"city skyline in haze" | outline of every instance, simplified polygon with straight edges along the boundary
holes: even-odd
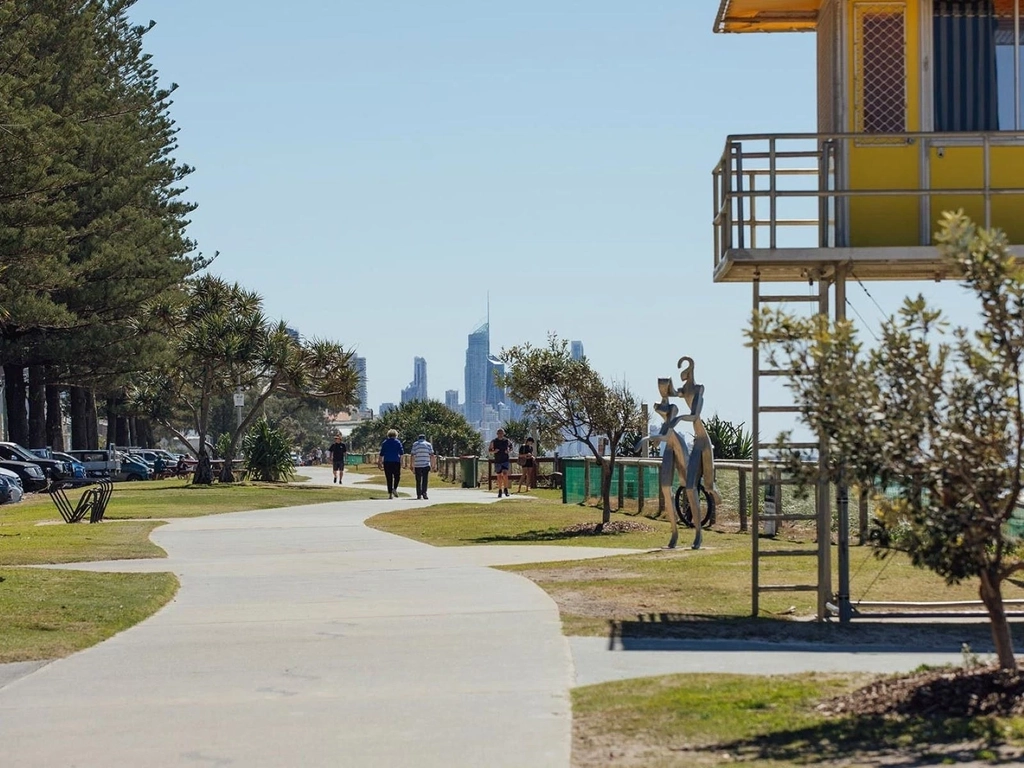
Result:
[[[140,0],[130,11],[136,23],[157,22],[143,41],[163,85],[178,84],[170,112],[179,130],[177,159],[197,169],[183,181],[184,199],[198,204],[187,233],[205,254],[219,253],[209,270],[262,295],[267,316],[284,319],[308,338],[331,338],[367,361],[367,403],[397,402],[410,380],[409,361],[418,355],[428,362],[433,397],[458,388],[466,400],[465,336],[489,306],[489,355],[525,342],[544,346],[549,333],[586,342],[586,358],[607,381],[624,381],[641,399],[656,400],[658,378],[675,374],[678,357],[691,356],[706,390],[705,410],[735,422],[749,421],[751,365],[743,334],[751,313],[751,285],[713,283],[712,172],[731,134],[817,130],[814,35],[713,35],[717,4],[657,0],[628,6],[609,0],[564,4],[529,0],[505,5],[397,0],[369,3],[293,0],[286,15],[262,1]],[[962,292],[947,282],[850,285],[851,312],[868,340],[881,318],[898,310],[904,296],[923,292],[964,322]]]

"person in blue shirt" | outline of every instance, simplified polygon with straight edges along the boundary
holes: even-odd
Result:
[[[378,460],[378,468],[383,468],[387,484],[389,499],[393,498],[397,495],[401,466],[401,458],[404,453],[403,443],[397,437],[398,433],[394,428],[387,432],[387,438],[381,445]]]

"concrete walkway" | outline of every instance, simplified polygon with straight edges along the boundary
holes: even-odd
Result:
[[[105,571],[174,571],[182,585],[176,598],[155,616],[97,646],[43,666],[19,665],[24,675],[0,689],[0,737],[4,764],[21,768],[67,766],[303,766],[568,766],[570,749],[572,661],[553,601],[529,580],[486,567],[495,564],[595,557],[626,551],[554,547],[504,547],[436,548],[367,528],[362,521],[382,511],[450,501],[498,501],[493,495],[475,491],[431,489],[431,500],[357,501],[176,520],[154,531],[152,539],[169,553],[167,559],[79,565],[75,568]]]
[[[174,571],[182,585],[174,601],[145,622],[97,646],[53,663],[0,666],[0,736],[5,764],[18,767],[181,766],[420,766],[568,766],[570,761],[570,688],[576,684],[671,672],[718,671],[761,673],[818,669],[894,671],[928,663],[957,663],[960,654],[856,653],[856,649],[756,648],[748,644],[636,641],[609,647],[607,638],[563,638],[556,605],[533,582],[486,566],[598,557],[632,550],[545,546],[433,547],[364,527],[363,520],[379,512],[453,501],[498,502],[489,492],[432,488],[430,503],[406,499],[347,502],[176,520],[154,531],[153,540],[167,551],[168,559],[72,565],[98,571]],[[330,483],[329,468],[303,468],[315,483]],[[346,472],[346,486],[359,478]]]

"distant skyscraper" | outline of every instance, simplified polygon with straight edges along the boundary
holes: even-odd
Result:
[[[378,414],[380,417],[391,411],[396,409],[395,404],[390,402],[380,403]]]
[[[294,341],[299,342],[300,340],[300,335],[297,329],[286,326],[285,331],[289,337],[291,337]]]
[[[352,356],[351,365],[358,375],[358,382],[356,390],[356,397],[358,401],[358,409],[361,411],[369,411],[368,400],[366,361],[365,357],[357,356]]]
[[[572,360],[581,360],[584,356],[584,349],[582,341],[576,340],[572,340],[570,344],[570,351]]]
[[[487,361],[487,386],[485,402],[490,405],[495,407],[500,403],[506,403],[507,397],[504,388],[498,385],[496,381],[496,376],[503,375],[505,371],[503,363],[496,359],[489,357]]]
[[[487,394],[489,367],[489,323],[486,322],[468,336],[465,369],[465,416],[470,423],[476,423],[481,421],[483,417],[483,407],[486,401]]]
[[[401,402],[404,403],[419,400],[424,401],[428,399],[427,388],[427,379],[426,362],[424,358],[420,357],[414,357],[414,376],[413,380],[408,387],[402,390],[401,397]]]
[[[451,411],[459,412],[459,390],[450,389],[445,391],[445,404]]]

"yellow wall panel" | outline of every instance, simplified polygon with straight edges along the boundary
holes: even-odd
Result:
[[[859,40],[859,27],[865,14],[878,13],[904,13],[906,130],[919,131],[920,97],[919,60],[920,50],[919,12],[917,2],[881,2],[877,0],[856,0],[848,5],[848,49],[851,59],[848,63],[848,71],[854,73],[848,93],[849,103],[856,106],[863,103],[864,97],[858,90],[863,87],[863,64]],[[863,141],[847,142],[849,184],[853,190],[920,189],[920,162],[918,144],[889,140],[879,141],[866,134]],[[897,197],[851,198],[849,205],[849,233],[851,246],[874,247],[918,244],[920,240],[919,199],[913,196]],[[848,111],[850,122],[848,130],[854,132],[863,130],[861,114],[856,107]]]
[[[961,209],[980,225],[984,224],[984,198],[980,191],[984,185],[984,160],[982,146],[949,146],[940,148],[933,147],[929,154],[931,183],[932,189],[979,189],[979,194],[935,195],[932,199],[931,219],[933,233],[937,228],[942,211]],[[995,146],[990,148],[991,182],[992,188],[1024,188],[1024,146]],[[1004,230],[1012,243],[1024,243],[1024,195],[1002,196],[994,195],[991,203],[992,225]]]

